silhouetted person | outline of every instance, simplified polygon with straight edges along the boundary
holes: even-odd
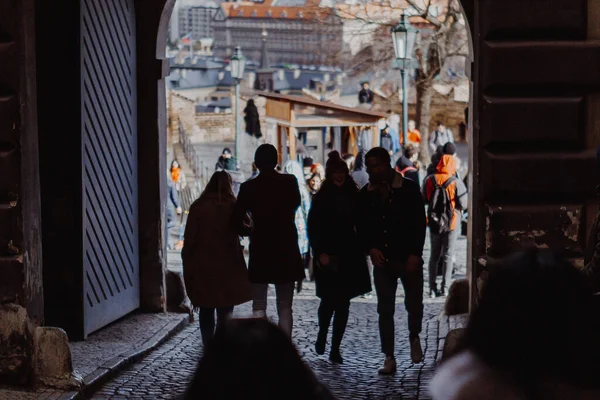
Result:
[[[233,222],[242,234],[247,234],[245,220],[247,213],[251,217],[249,273],[250,280],[253,284],[253,310],[256,316],[262,317],[266,316],[268,284],[275,284],[279,325],[290,339],[293,325],[292,308],[294,282],[303,280],[305,276],[303,263],[298,246],[298,236],[295,223],[295,214],[301,202],[297,179],[293,176],[279,173],[275,171],[278,161],[277,150],[272,145],[262,144],[255,153],[255,164],[260,172],[257,177],[242,184],[239,193]]]
[[[402,282],[405,292],[405,306],[408,313],[409,336],[412,362],[419,363],[422,359],[422,351],[419,336],[422,328],[423,308],[423,264],[422,255],[425,237],[426,223],[424,203],[417,183],[403,177],[390,166],[390,154],[383,148],[374,148],[367,153],[366,158],[367,170],[369,174],[369,184],[360,191],[358,210],[359,215],[358,230],[363,247],[369,253],[374,266],[374,279],[378,300],[379,325],[382,351],[386,356],[383,367],[378,371],[382,374],[393,374],[396,370],[396,365],[394,349],[395,335],[394,318],[398,278]]]
[[[226,400],[241,399],[264,400],[334,400],[333,396],[317,379],[310,369],[302,360],[293,345],[277,327],[262,319],[233,319],[218,327],[214,338],[204,352],[185,397],[190,400]]]
[[[214,173],[200,197],[191,205],[185,231],[185,238],[182,253],[186,290],[193,305],[200,308],[200,327],[204,346],[213,337],[215,326],[215,309],[219,324],[233,311],[234,306],[251,300],[251,288],[238,233],[230,224],[236,201],[232,189],[231,177],[223,170]]]
[[[577,268],[553,254],[551,250],[534,248],[489,264],[489,277],[483,287],[477,308],[472,314],[456,355],[440,364],[431,383],[430,391],[434,400],[447,400],[594,399],[600,398],[599,383],[597,376],[598,344],[598,321],[593,306],[593,297],[585,289],[585,284]]]
[[[308,219],[309,236],[315,259],[316,295],[322,299],[318,310],[319,328],[315,349],[318,354],[324,354],[329,327],[333,316],[333,331],[330,358],[333,363],[343,363],[340,347],[349,316],[350,299],[371,292],[371,282],[365,256],[361,249],[355,229],[357,217],[356,211],[359,191],[349,172],[347,164],[341,159],[338,152],[334,151],[329,156],[326,166],[326,178],[319,192],[315,195]]]
[[[244,110],[245,115],[246,133],[257,138],[261,138],[262,136],[261,128],[260,123],[260,117],[256,106],[253,99],[247,101],[247,105]]]

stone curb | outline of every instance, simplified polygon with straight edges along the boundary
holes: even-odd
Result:
[[[83,400],[89,398],[107,382],[115,377],[120,372],[130,365],[135,363],[165,342],[189,324],[189,314],[182,314],[181,319],[177,321],[173,321],[169,323],[141,345],[132,350],[122,354],[104,363],[91,373],[85,376],[83,380],[83,388],[78,392],[72,392],[66,393],[58,400]]]

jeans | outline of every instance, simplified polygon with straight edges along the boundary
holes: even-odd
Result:
[[[279,320],[279,328],[291,339],[293,321],[292,310],[294,287],[294,283],[280,284],[275,284],[277,309]],[[253,312],[256,317],[266,317],[267,302],[268,284],[253,284]]]
[[[437,285],[436,281],[437,275],[437,267],[440,261],[443,263],[442,272],[442,282],[441,289],[442,291],[448,287],[452,278],[453,266],[453,259],[454,251],[459,232],[460,230],[456,229],[450,232],[438,235],[434,234],[430,234],[431,244],[431,255],[429,263],[429,278],[430,290],[437,290]]]
[[[349,316],[350,299],[346,297],[328,296],[324,296],[321,301],[318,311],[319,329],[318,339],[324,343],[333,317],[333,326],[332,351],[338,351],[346,328]]]
[[[219,324],[226,320],[233,311],[233,306],[214,309],[216,308],[200,308],[199,315],[199,321],[203,344],[205,347],[214,335],[215,329],[215,309],[217,314],[217,324]]]
[[[413,271],[407,271],[405,265],[393,264],[381,267],[374,266],[374,280],[378,302],[377,309],[379,316],[379,326],[382,351],[386,356],[394,356],[395,333],[394,316],[396,305],[396,294],[398,279],[400,279],[405,292],[405,307],[408,314],[409,338],[418,337],[422,329],[423,309],[423,267]]]

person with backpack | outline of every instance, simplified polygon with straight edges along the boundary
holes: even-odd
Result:
[[[454,143],[454,137],[452,131],[448,128],[441,122],[438,122],[436,126],[437,126],[436,130],[430,135],[429,144],[431,151],[435,152],[438,146],[443,146],[448,142]]]
[[[436,173],[427,177],[423,185],[423,194],[428,207],[427,216],[431,242],[431,254],[429,264],[430,297],[433,298],[447,295],[453,269],[453,255],[457,238],[460,232],[459,225],[461,218],[461,211],[467,209],[467,189],[462,181],[456,178],[456,161],[453,155],[443,155],[436,169]],[[437,265],[443,259],[442,279],[441,290],[437,290]]]

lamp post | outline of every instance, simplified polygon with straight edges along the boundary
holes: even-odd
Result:
[[[240,159],[239,138],[239,109],[240,87],[240,81],[242,80],[245,68],[246,59],[242,54],[240,46],[236,46],[235,52],[230,61],[231,75],[235,82],[235,149],[236,165],[238,164]]]
[[[407,86],[406,82],[407,76],[407,71],[413,67],[413,54],[416,37],[418,30],[412,27],[406,14],[402,14],[401,20],[392,30],[393,45],[396,57],[396,67],[400,69],[402,85],[402,101],[403,107],[402,123],[403,131],[402,135],[404,146],[407,144],[408,128],[408,105]]]

